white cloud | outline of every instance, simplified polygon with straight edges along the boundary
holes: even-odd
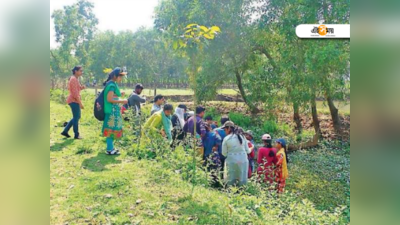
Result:
[[[92,0],[95,6],[94,11],[99,20],[98,29],[102,31],[107,30],[112,30],[116,32],[127,30],[136,30],[142,26],[151,27],[153,24],[154,9],[158,4],[160,0]],[[62,9],[66,5],[70,5],[76,2],[78,0],[50,0],[50,16],[53,11],[57,9]],[[50,47],[56,47],[54,25],[52,19],[50,22]]]

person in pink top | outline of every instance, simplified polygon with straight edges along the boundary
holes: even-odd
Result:
[[[257,170],[258,175],[260,182],[263,182],[271,184],[274,182],[275,175],[274,174],[275,165],[277,162],[276,154],[277,150],[272,146],[272,139],[270,135],[266,134],[262,136],[263,144],[264,142],[264,147],[260,148],[258,152],[258,157],[257,162],[259,166]]]
[[[81,97],[80,94],[81,90],[85,89],[86,87],[85,86],[80,84],[79,79],[82,76],[83,72],[82,66],[75,66],[72,71],[73,75],[70,79],[69,82],[68,87],[69,91],[69,95],[67,99],[67,103],[71,108],[72,113],[73,117],[69,122],[61,134],[67,138],[68,138],[72,137],[68,134],[72,126],[73,128],[74,134],[74,138],[77,139],[82,139],[82,138],[79,133],[79,122],[81,115],[81,109],[85,109],[81,101]]]

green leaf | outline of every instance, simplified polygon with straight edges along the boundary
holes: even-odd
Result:
[[[186,47],[186,43],[182,40],[180,38],[179,43],[179,45],[181,48],[185,48]]]
[[[178,41],[174,41],[173,45],[173,49],[176,50],[178,49]],[[180,39],[180,41],[181,41],[181,40]]]

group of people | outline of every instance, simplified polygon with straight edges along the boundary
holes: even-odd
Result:
[[[288,171],[287,144],[284,139],[277,139],[274,147],[271,135],[267,134],[262,135],[263,147],[257,149],[254,140],[253,134],[250,130],[245,132],[242,128],[235,125],[227,116],[222,116],[219,128],[218,123],[214,121],[211,116],[205,117],[205,108],[201,106],[196,107],[195,111],[188,111],[187,105],[181,104],[175,108],[170,104],[165,104],[165,97],[157,94],[154,99],[150,117],[143,126],[143,136],[150,139],[158,137],[162,137],[168,140],[172,148],[187,144],[186,139],[195,138],[195,152],[202,157],[205,166],[211,173],[216,182],[219,178],[221,173],[225,182],[228,186],[235,185],[241,186],[246,184],[253,175],[257,175],[258,181],[276,185],[278,193],[284,192]],[[141,105],[147,101],[141,94],[144,88],[142,84],[137,84],[132,94],[126,99],[120,99],[126,95],[120,89],[118,85],[127,74],[127,70],[116,67],[109,75],[104,84],[104,105],[105,119],[103,123],[102,133],[106,140],[107,145],[106,154],[111,155],[120,155],[119,150],[114,148],[114,140],[122,137],[123,115],[126,110],[132,110],[135,117],[139,117],[141,113]],[[77,66],[72,70],[73,74],[69,83],[70,96],[67,101],[71,108],[73,117],[61,134],[66,137],[70,137],[68,132],[73,125],[76,139],[81,139],[78,128],[78,124],[80,117],[80,111],[83,107],[80,97],[80,93],[85,87],[80,85],[78,78],[83,74],[82,66]]]

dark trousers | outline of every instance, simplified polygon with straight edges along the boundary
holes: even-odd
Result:
[[[68,133],[72,126],[74,131],[75,137],[79,137],[79,121],[81,117],[81,112],[80,105],[77,103],[71,103],[69,104],[70,106],[72,111],[73,117],[67,125],[64,130],[63,133],[68,134]]]

